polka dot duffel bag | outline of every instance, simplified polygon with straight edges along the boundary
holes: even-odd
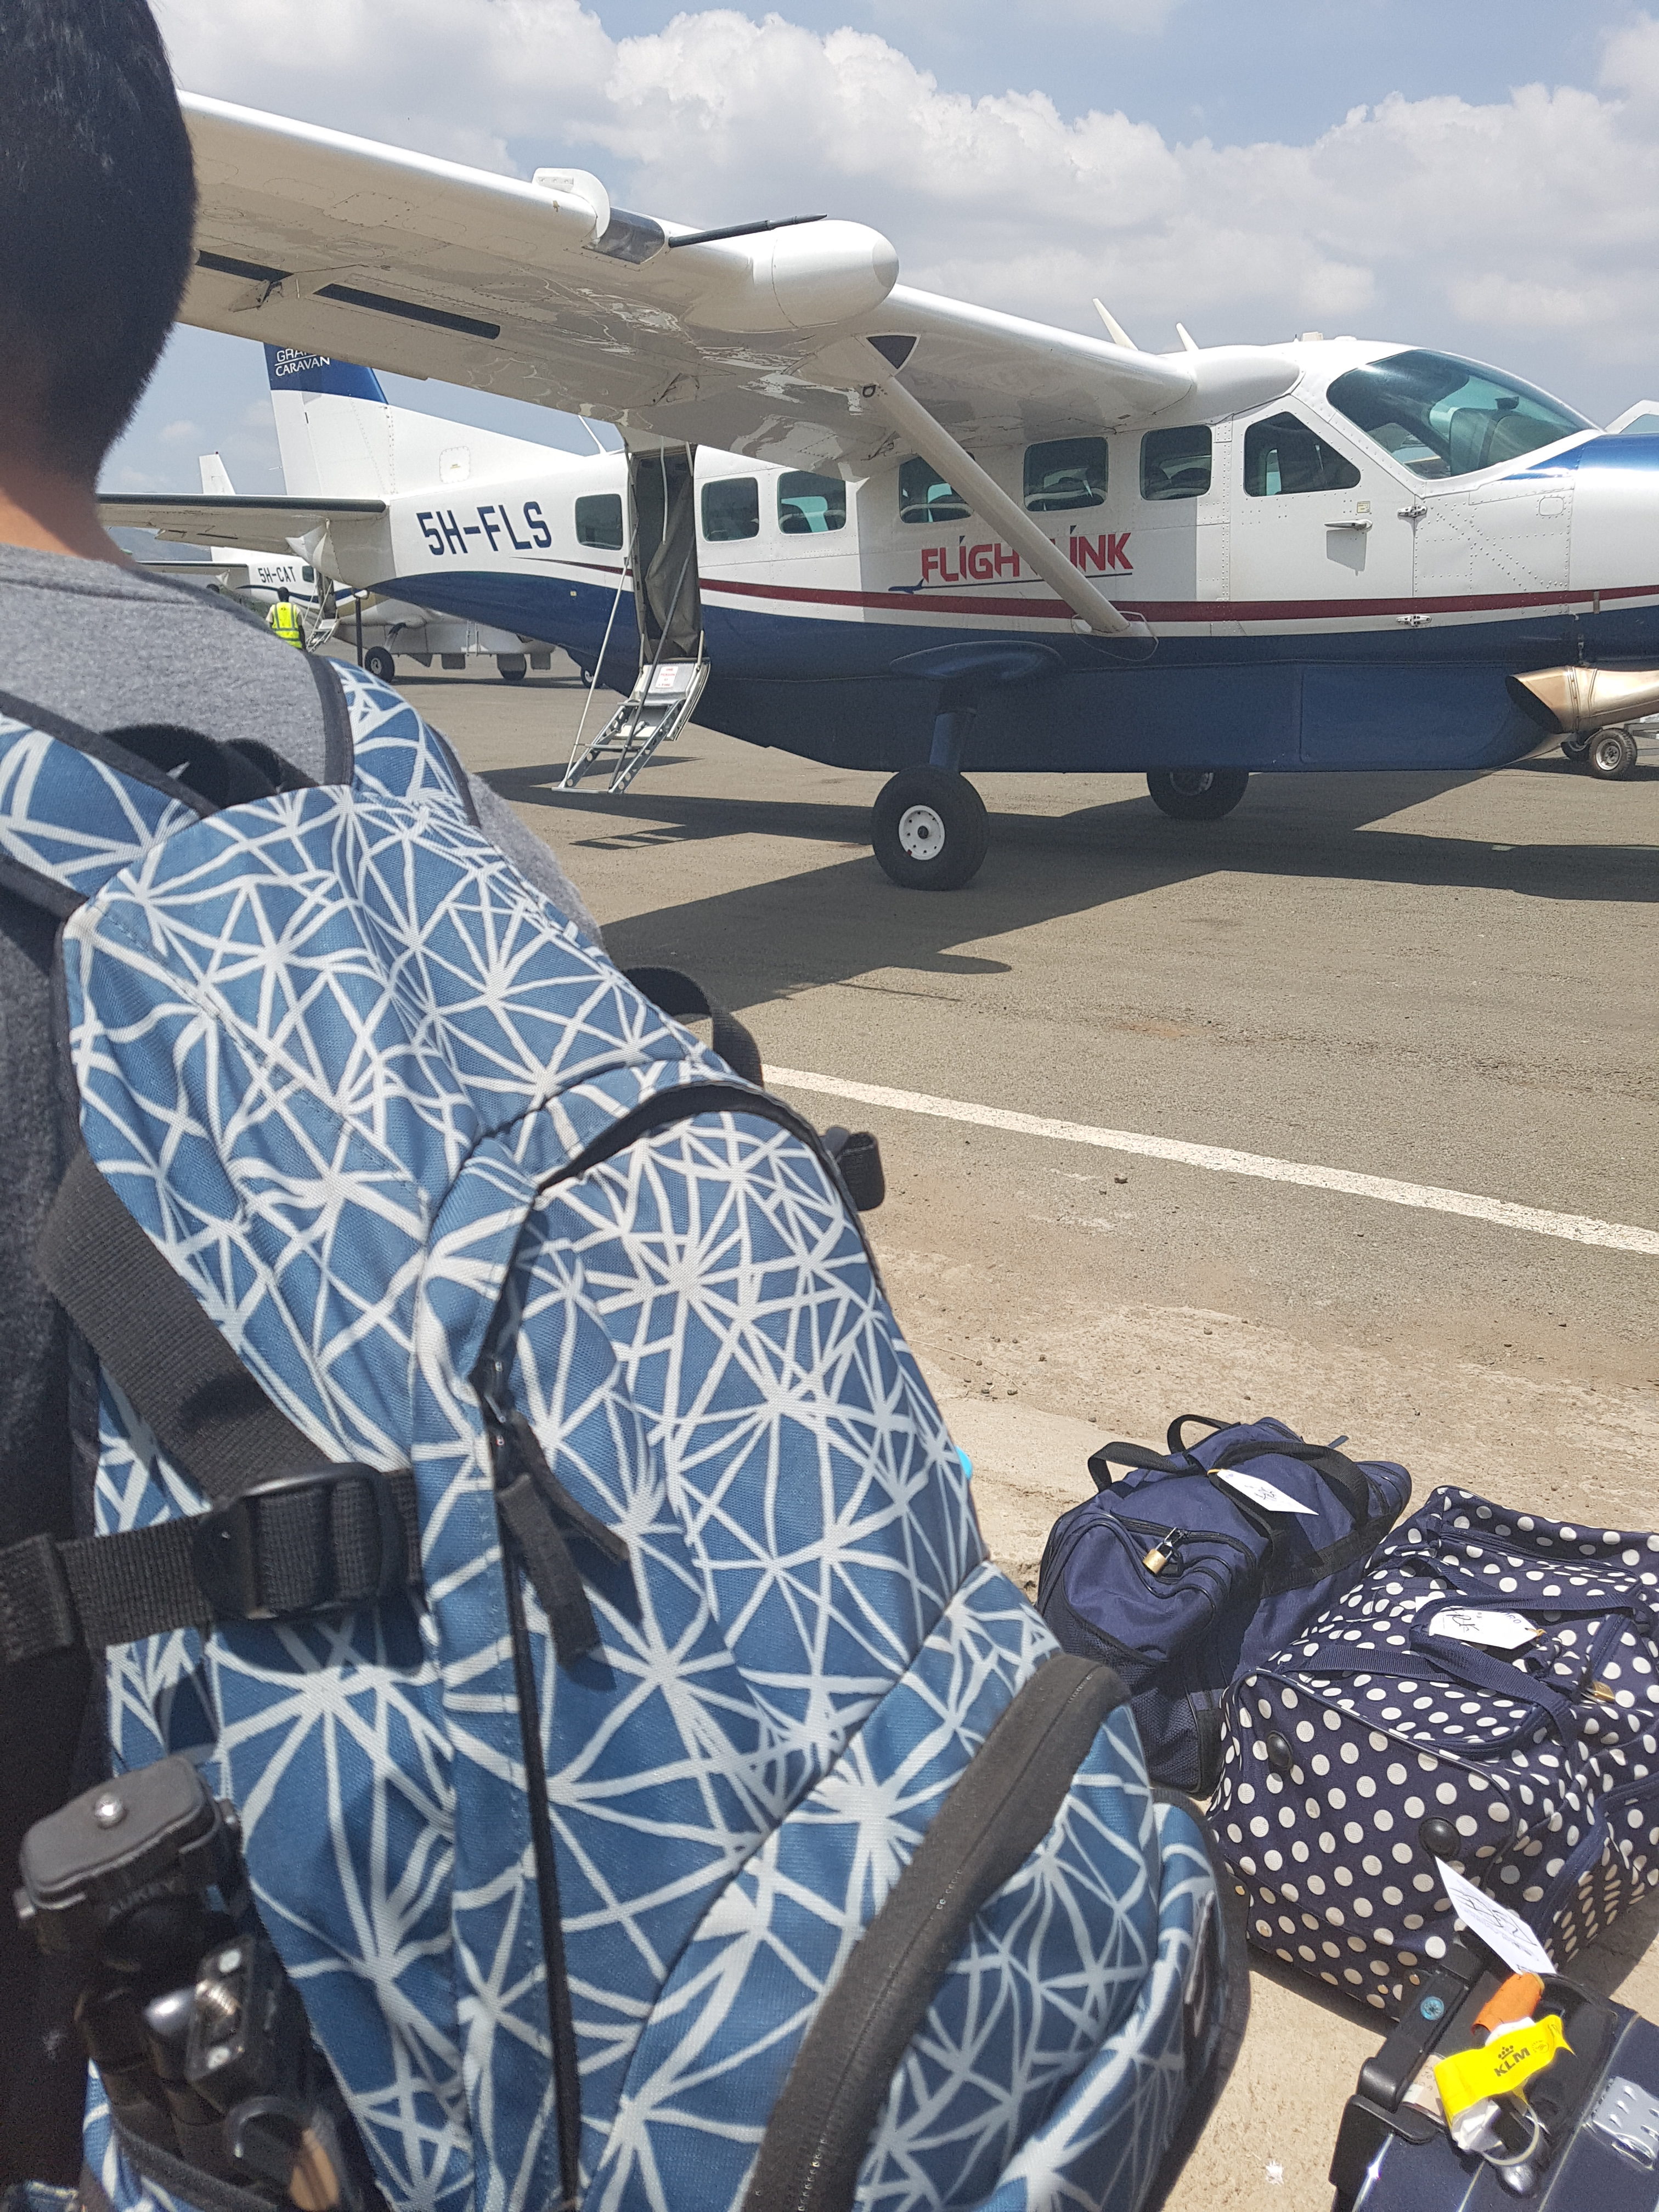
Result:
[[[1285,1962],[1395,2017],[1454,1937],[1446,1865],[1522,1917],[1560,1966],[1659,1878],[1659,1536],[1561,1525],[1444,1486],[1377,1547],[1362,1578],[1284,1650],[1233,1685],[1224,1705],[1225,1753],[1209,1818],[1248,1900],[1250,1941]]]

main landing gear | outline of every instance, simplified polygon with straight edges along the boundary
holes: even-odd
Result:
[[[1149,793],[1155,805],[1168,816],[1182,820],[1215,820],[1231,812],[1243,798],[1250,779],[1249,771],[1178,769],[1148,771],[1146,778]]]
[[[878,796],[872,815],[872,843],[878,863],[894,883],[904,888],[945,890],[958,888],[970,880],[983,861],[988,844],[988,826],[985,805],[976,789],[957,771],[929,765],[904,769],[893,776]]]
[[[368,673],[380,682],[390,684],[394,680],[396,671],[394,655],[383,647],[374,646],[364,654],[363,666]]]
[[[977,873],[988,848],[988,825],[985,805],[975,787],[957,771],[932,764],[905,769],[890,778],[878,797],[872,815],[872,842],[876,858],[891,881],[903,888],[945,890],[962,887]],[[1215,820],[1231,812],[1243,797],[1251,778],[1246,770],[1180,770],[1148,771],[1146,781],[1153,801],[1164,813],[1182,820]]]

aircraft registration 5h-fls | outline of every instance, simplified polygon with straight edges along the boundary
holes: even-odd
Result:
[[[1625,720],[1659,705],[1659,434],[1650,410],[1612,435],[1520,379],[1431,349],[1310,333],[1285,344],[1140,352],[1103,307],[1102,340],[901,287],[894,248],[864,226],[817,218],[701,234],[617,210],[589,173],[543,170],[527,185],[202,99],[186,99],[202,191],[198,261],[186,319],[268,343],[277,405],[301,410],[314,478],[262,507],[269,532],[342,579],[566,647],[586,670],[638,678],[634,697],[573,772],[605,762],[622,784],[691,711],[716,729],[830,763],[893,771],[874,808],[875,852],[896,882],[944,889],[967,880],[985,854],[985,807],[963,772],[1141,770],[1166,812],[1200,819],[1228,812],[1255,771],[1487,769],[1605,732],[1603,773],[1634,760]],[[389,408],[358,362],[572,408],[620,426],[626,453],[580,459],[459,429],[415,472],[398,467],[399,428],[430,450],[445,426]],[[199,502],[108,502],[186,529]]]

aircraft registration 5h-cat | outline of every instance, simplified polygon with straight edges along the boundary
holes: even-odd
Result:
[[[277,406],[295,415],[287,499],[237,501],[236,539],[295,546],[337,578],[566,647],[587,672],[638,675],[633,696],[570,772],[608,765],[618,788],[686,718],[821,762],[893,771],[873,810],[876,855],[897,883],[948,889],[972,876],[987,848],[985,807],[964,772],[1141,770],[1166,812],[1200,819],[1227,813],[1255,771],[1490,769],[1567,738],[1613,774],[1635,759],[1625,720],[1659,702],[1659,410],[1633,408],[1610,435],[1523,380],[1431,349],[1307,333],[1290,343],[1140,351],[1103,307],[1106,337],[1085,337],[902,287],[894,247],[864,225],[813,217],[700,232],[617,210],[587,172],[540,170],[528,184],[187,95],[202,202],[188,321],[268,343]],[[390,410],[361,362],[575,410],[619,426],[626,452],[579,459]],[[202,501],[106,501],[106,516],[196,533]]]

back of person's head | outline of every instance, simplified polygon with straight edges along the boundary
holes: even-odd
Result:
[[[133,412],[165,343],[189,272],[196,197],[190,147],[161,37],[145,0],[0,0],[0,449],[88,482]]]
[[[289,600],[289,593],[288,588],[284,586],[278,586],[277,592],[278,602],[286,603]]]

